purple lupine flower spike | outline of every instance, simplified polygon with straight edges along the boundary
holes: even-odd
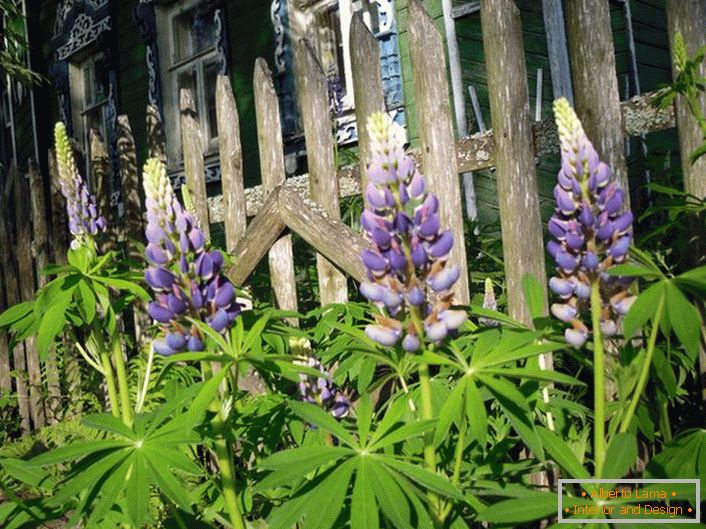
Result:
[[[148,306],[148,313],[160,326],[164,335],[153,342],[155,352],[166,355],[187,351],[195,352],[204,350],[204,338],[198,328],[191,323],[188,319],[204,321],[220,334],[224,332],[242,310],[236,299],[234,287],[222,272],[223,258],[218,250],[208,250],[203,232],[198,226],[192,214],[183,208],[175,196],[163,164],[159,160],[149,159],[144,168],[144,182],[147,224],[145,232],[148,242],[145,252],[146,259],[150,265],[145,272],[145,280],[155,293],[155,299]]]
[[[55,127],[55,146],[60,190],[66,201],[66,206],[69,223],[69,229],[73,237],[71,247],[75,249],[79,247],[92,244],[95,236],[106,229],[106,220],[99,215],[94,196],[89,193],[86,183],[79,173],[76,164],[65,125],[59,121]]]
[[[451,310],[453,299],[450,290],[461,274],[458,267],[447,265],[447,259],[454,242],[450,231],[442,229],[438,211],[439,203],[435,196],[427,192],[423,176],[418,172],[413,161],[404,151],[404,131],[385,114],[377,113],[369,117],[368,130],[371,137],[372,160],[367,169],[369,183],[366,190],[366,208],[361,217],[361,224],[371,245],[362,253],[361,258],[367,270],[368,281],[361,284],[360,293],[379,307],[380,313],[375,316],[376,323],[367,326],[366,333],[369,338],[386,347],[400,346],[408,352],[418,351],[425,342],[439,343],[459,328],[467,318],[465,312]],[[430,302],[433,293],[435,300]]]
[[[604,336],[616,335],[618,318],[625,314],[635,297],[628,293],[630,279],[607,275],[607,271],[613,266],[625,261],[631,240],[632,212],[624,211],[625,193],[616,183],[610,167],[601,161],[594,147],[587,137],[578,118],[566,99],[562,98],[554,102],[554,110],[561,143],[562,163],[554,193],[557,207],[548,225],[549,232],[557,240],[548,242],[547,249],[556,262],[558,275],[550,279],[549,287],[562,301],[551,306],[552,315],[572,326],[565,331],[566,342],[580,348],[587,340],[590,330],[580,319],[581,314],[588,308],[591,286],[598,283],[602,299],[602,318],[600,326]]]
[[[300,374],[298,387],[302,400],[319,406],[328,411],[336,418],[344,418],[348,414],[350,407],[350,400],[342,393],[331,379],[331,373],[325,369],[323,365],[315,358],[310,356],[304,361],[296,361],[301,365],[317,370],[321,373],[321,376],[315,376],[308,374]]]

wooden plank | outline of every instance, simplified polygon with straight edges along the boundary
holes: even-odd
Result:
[[[550,69],[554,98],[565,97],[573,106],[573,93],[571,83],[571,73],[569,63],[563,8],[561,0],[542,0],[542,11],[549,57]]]
[[[369,246],[364,238],[338,219],[332,218],[324,208],[316,202],[303,198],[288,184],[279,189],[279,199],[281,216],[286,225],[331,262],[358,282],[367,281],[367,274],[360,258],[361,253]]]
[[[546,282],[544,252],[531,127],[526,67],[524,58],[522,30],[519,11],[512,0],[483,1],[481,5],[481,16],[488,82],[492,125],[495,132],[498,199],[500,210],[504,263],[506,277],[509,313],[512,317],[529,325],[533,323],[523,296],[522,279],[526,274],[532,274],[544,288]],[[546,311],[546,290],[544,300]]]
[[[27,198],[30,194],[28,181],[15,170],[14,196],[15,204],[17,272],[21,301],[28,301],[33,299],[35,291],[35,281],[31,245],[32,247],[32,231],[29,202]],[[26,366],[28,378],[29,394],[29,405],[34,429],[43,427],[45,423],[41,370],[35,335],[25,339]]]
[[[225,204],[225,224],[226,246],[227,251],[231,252],[246,229],[246,220],[242,152],[239,117],[229,78],[220,74],[217,79],[216,98],[216,107],[221,175],[221,179]]]
[[[148,143],[148,156],[151,158],[156,158],[166,164],[167,160],[166,149],[166,139],[164,131],[163,122],[158,108],[152,105],[148,104],[146,108],[146,119]]]
[[[356,103],[355,110],[358,132],[358,141],[360,157],[361,190],[367,186],[366,169],[371,160],[370,139],[367,129],[367,124],[369,116],[376,112],[385,112],[385,100],[380,65],[379,52],[379,43],[364,23],[360,13],[355,13],[351,25],[350,42],[353,77],[353,87]]]
[[[327,82],[324,72],[310,44],[304,40],[299,40],[295,45],[295,74],[297,91],[306,140],[308,166],[311,197],[323,206],[330,217],[340,219],[339,191],[334,152],[334,141],[329,110]],[[321,254],[317,254],[317,267],[321,304],[342,303],[347,301],[347,289],[346,278],[329,262]]]
[[[233,259],[235,263],[226,270],[227,275],[235,285],[242,286],[251,273],[277,240],[285,227],[279,209],[279,198],[278,189],[275,189],[269,196],[262,209],[249,225],[231,253]]]
[[[566,15],[570,55],[572,68],[575,108],[588,137],[592,141],[602,160],[610,165],[620,185],[625,189],[629,208],[628,177],[624,151],[624,137],[622,131],[622,118],[614,49],[608,0],[566,0]]]
[[[470,302],[467,264],[464,240],[462,201],[456,159],[456,145],[454,135],[443,41],[432,20],[418,0],[409,0],[409,32],[413,82],[415,91],[419,132],[422,154],[422,167],[430,189],[439,199],[442,225],[450,229],[456,243],[450,253],[449,262],[459,267],[462,272],[453,289],[456,303],[465,304]]]
[[[129,119],[127,115],[121,115],[117,117],[118,125],[118,136],[117,143],[123,205],[124,209],[123,224],[126,237],[126,242],[129,256],[134,259],[141,259],[140,244],[144,237],[143,214],[140,178],[137,166],[136,146]]]
[[[272,79],[272,75],[264,58],[258,58],[255,63],[254,78],[254,94],[261,172],[264,191],[268,195],[274,191],[276,187],[285,182],[285,172],[284,151],[279,104]],[[275,242],[268,254],[270,277],[271,282],[279,308],[294,311],[298,310],[296,285],[291,235],[286,235]],[[243,201],[242,212],[245,217],[245,196],[243,192],[242,197]],[[290,319],[289,324],[298,325],[297,319]]]
[[[41,175],[36,165],[30,161],[29,166],[29,182],[31,190],[30,197],[32,216],[32,224],[34,232],[34,238],[32,247],[38,272],[44,269],[50,262],[50,252],[47,214],[44,183]],[[60,378],[55,347],[52,347],[45,361],[45,368],[48,397],[45,408],[48,424],[55,424],[58,420],[61,409],[61,395]],[[38,273],[37,282],[39,289],[48,283],[48,277]]]
[[[0,312],[4,312],[9,306],[7,299],[10,295],[6,292],[11,288],[15,288],[14,284],[8,284],[6,276],[10,267],[11,254],[9,236],[5,219],[5,208],[3,203],[3,211],[0,211],[0,289]],[[5,397],[9,397],[12,393],[12,384],[8,336],[5,332],[0,332],[0,394]],[[0,191],[0,197],[5,195]],[[5,273],[1,272],[5,269]]]
[[[90,131],[91,190],[95,197],[98,212],[106,219],[107,225],[106,232],[99,238],[101,253],[117,250],[117,224],[113,209],[110,205],[111,178],[108,151],[105,143],[96,129]]]
[[[182,88],[180,92],[181,134],[183,157],[184,163],[185,181],[193,202],[194,213],[207,239],[210,239],[210,228],[204,166],[202,132],[192,89]]]

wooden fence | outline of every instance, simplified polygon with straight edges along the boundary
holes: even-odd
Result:
[[[352,19],[351,45],[361,165],[339,169],[335,166],[325,74],[307,41],[295,42],[296,82],[307,147],[309,175],[286,179],[278,100],[266,60],[258,59],[255,65],[254,86],[262,185],[245,190],[238,114],[229,79],[218,78],[216,96],[222,196],[207,197],[201,131],[192,93],[183,89],[180,95],[181,127],[185,177],[201,226],[208,232],[211,222],[225,222],[226,249],[236,262],[227,272],[236,285],[243,285],[262,258],[268,254],[270,277],[279,308],[297,310],[297,295],[290,233],[296,233],[316,250],[321,303],[342,302],[347,300],[346,274],[359,282],[366,277],[359,255],[367,244],[362,236],[340,221],[339,197],[359,194],[365,183],[365,167],[371,156],[365,121],[371,113],[385,108],[376,41],[359,16]],[[529,323],[521,297],[520,280],[529,269],[544,283],[544,258],[534,158],[559,149],[556,129],[550,121],[533,123],[530,117],[519,12],[511,0],[482,0],[481,9],[491,103],[492,130],[456,141],[454,136],[443,41],[419,0],[409,0],[409,32],[413,80],[421,140],[419,150],[411,152],[426,174],[430,188],[440,199],[443,222],[451,228],[456,241],[464,241],[459,173],[496,167],[510,314]],[[29,298],[47,280],[37,272],[50,261],[63,262],[68,246],[64,205],[57,189],[55,162],[49,153],[51,197],[44,196],[41,175],[31,167],[28,181],[13,168],[7,181],[14,195],[13,208],[6,192],[0,219],[0,248],[5,296],[3,308]],[[68,342],[61,363],[52,353],[41,370],[34,340],[29,339],[9,350],[7,338],[0,335],[0,392],[17,394],[23,432],[57,420],[69,404],[66,394],[78,383],[79,363]],[[601,153],[620,167],[624,135],[639,135],[676,126],[673,108],[660,111],[649,106],[650,94],[620,104],[611,85],[613,75],[609,70],[602,84],[594,85],[584,101],[576,89],[579,116],[589,112],[594,100],[607,101],[620,112],[594,128],[594,140]],[[118,117],[119,168],[124,208],[122,222],[112,216],[108,248],[122,244],[126,252],[138,258],[143,229],[140,174],[130,124],[126,116]],[[105,212],[109,171],[105,146],[96,135],[91,143],[92,181]],[[583,26],[569,28],[572,57],[590,62],[592,55],[601,56],[605,42],[597,42]],[[157,110],[148,106],[147,121],[150,155],[165,159],[165,138]],[[457,302],[467,303],[470,298],[468,275],[464,272],[455,288]],[[467,271],[464,244],[456,244],[450,260]],[[593,29],[610,23],[607,13],[591,11]],[[143,331],[149,322],[136,315],[135,326],[138,343],[145,341]],[[595,0],[568,0],[577,13]],[[584,74],[577,73],[574,84],[584,83]],[[32,201],[26,200],[30,184]]]

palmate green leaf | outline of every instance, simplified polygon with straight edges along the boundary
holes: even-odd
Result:
[[[346,495],[355,465],[355,461],[349,460],[334,470],[312,491],[302,509],[306,513],[302,529],[331,529],[343,508],[345,504]]]
[[[482,306],[471,305],[470,309],[470,313],[475,316],[494,320],[508,327],[520,329],[526,329],[525,325],[498,311],[483,308]]]
[[[578,385],[584,385],[586,384],[577,379],[568,375],[552,370],[544,370],[536,368],[528,368],[508,368],[484,369],[483,371],[490,374],[508,377],[551,382],[573,386]]]
[[[440,445],[446,437],[450,429],[452,423],[459,425],[462,417],[463,409],[463,404],[465,400],[465,382],[463,378],[462,380],[458,381],[446,400],[439,413],[438,421],[434,433],[434,442],[435,446]]]
[[[566,349],[566,344],[547,340],[543,340],[539,343],[531,344],[511,350],[505,350],[498,352],[494,351],[482,359],[478,365],[473,365],[477,369],[484,369],[497,366],[516,361],[537,356],[541,354],[559,350]]]
[[[46,358],[49,349],[56,339],[57,335],[63,330],[67,322],[65,314],[72,302],[73,292],[73,288],[67,291],[63,291],[52,298],[51,303],[43,315],[39,326],[37,340],[37,348],[41,359]]]
[[[93,276],[92,279],[121,291],[129,292],[138,298],[144,301],[149,301],[151,298],[145,289],[136,283],[127,280],[111,277],[97,276]]]
[[[241,354],[244,354],[251,350],[256,343],[262,340],[262,334],[270,321],[272,315],[268,312],[265,312],[261,317],[260,316],[248,331],[243,341]]]
[[[636,277],[657,278],[661,277],[661,274],[653,269],[633,264],[618,264],[610,268],[607,272],[608,275],[613,276]]]
[[[80,441],[67,446],[57,448],[39,455],[27,462],[27,466],[47,466],[74,460],[101,451],[106,450],[121,449],[130,446],[130,442],[117,440],[96,440],[94,441]]]
[[[358,402],[358,405],[356,410],[357,418],[356,416],[359,440],[361,445],[366,446],[370,430],[370,426],[373,418],[373,413],[370,396],[367,393],[362,395]]]
[[[485,446],[487,436],[488,420],[486,407],[479,390],[474,381],[471,377],[466,377],[465,381],[466,387],[466,399],[465,404],[469,430],[473,439],[477,440],[481,446]]]
[[[154,454],[150,450],[143,453],[147,468],[152,480],[163,493],[177,506],[186,511],[191,511],[190,507],[193,502],[183,484],[175,478],[163,460],[158,457],[154,457]]]
[[[32,467],[28,466],[25,461],[13,458],[1,458],[0,465],[8,475],[12,476],[12,478],[34,487],[44,484],[49,487],[52,487],[53,483],[47,472],[36,466]],[[2,487],[0,483],[0,491]]]
[[[530,316],[534,319],[543,317],[545,315],[546,305],[546,290],[537,279],[537,278],[530,274],[526,274],[522,279],[521,284],[525,299],[530,312]]]
[[[366,457],[358,458],[355,483],[353,490],[351,506],[351,526],[360,529],[379,529],[379,520],[378,507],[373,490],[373,486],[371,482],[370,474]]]
[[[344,426],[340,423],[328,413],[317,406],[309,403],[292,401],[287,404],[297,416],[305,421],[315,425],[336,436],[343,442],[354,448],[357,447],[357,443],[351,434],[346,430]]]
[[[138,449],[132,459],[132,465],[129,471],[126,487],[126,500],[127,510],[132,522],[135,527],[142,527],[148,516],[149,510],[149,504],[150,478],[145,459],[142,453]]]
[[[437,473],[433,473],[419,466],[414,465],[390,456],[379,455],[375,457],[382,461],[393,470],[403,474],[426,489],[449,498],[454,499],[458,501],[465,502],[463,494],[451,483],[446,479]]]
[[[105,413],[98,413],[85,416],[81,418],[81,423],[89,427],[108,433],[112,433],[130,440],[135,440],[134,432],[123,423],[121,419],[111,414]]]
[[[356,452],[349,449],[340,447],[304,447],[291,449],[276,453],[261,462],[260,468],[274,471],[260,481],[255,488],[257,492],[293,483],[315,470],[331,463],[343,457],[352,455]]]
[[[191,318],[187,318],[190,323],[198,328],[201,333],[210,338],[221,352],[228,353],[230,354],[231,348],[223,336],[217,332],[206,323],[200,320]]]
[[[94,462],[88,465],[81,465],[77,468],[73,477],[66,482],[49,501],[49,505],[54,506],[60,506],[86,489],[93,487],[106,475],[128,458],[129,452],[125,449],[108,452],[105,456]]]
[[[706,295],[706,266],[700,266],[702,267],[695,268],[681,274],[672,280],[674,283],[684,290],[690,291],[697,295]]]
[[[622,478],[634,465],[638,457],[637,440],[634,434],[629,432],[619,433],[612,437],[606,451],[605,462],[601,478]]]
[[[477,513],[477,519],[496,524],[520,524],[537,520],[556,515],[557,511],[557,498],[556,494],[550,493],[536,493],[518,498],[504,500],[491,505]]]
[[[95,497],[97,494],[97,500],[90,502],[90,512],[86,524],[89,528],[100,519],[112,506],[116,504],[127,483],[127,476],[134,458],[129,457],[115,468],[100,481],[97,487],[93,489],[89,497]]]
[[[641,293],[639,295],[633,304],[624,319],[624,335],[630,337],[634,335],[647,321],[653,318],[658,307],[661,296],[665,295],[665,282],[660,282],[651,286]]]
[[[529,416],[529,407],[524,396],[516,389],[514,385],[503,379],[479,374],[477,377],[488,389],[494,396],[507,415],[512,425],[519,434],[522,440],[534,453],[538,458],[543,458],[543,451],[541,441],[536,432],[533,423]]]
[[[286,502],[284,505],[275,507],[272,512],[267,521],[267,529],[290,529],[303,517],[303,506],[308,499],[308,494],[313,494],[313,491],[305,495],[297,497]]]
[[[159,440],[149,440],[144,443],[142,450],[150,457],[154,459],[161,459],[166,466],[173,468],[192,475],[198,475],[202,470],[197,464],[182,451],[177,448],[171,448],[165,445]]]
[[[498,329],[485,332],[480,335],[472,356],[472,365],[477,368],[483,367],[496,363],[500,357],[502,363],[512,360],[512,352],[525,346],[535,344],[535,342],[543,336],[544,332],[531,331],[523,329],[517,330],[505,330],[501,333]],[[490,338],[485,344],[484,341],[486,337]]]
[[[412,527],[411,512],[409,507],[409,503],[398,483],[390,475],[383,466],[372,461],[368,458],[364,458],[359,464],[368,466],[366,470],[370,477],[370,484],[381,510],[387,519],[398,529],[408,529]]]
[[[701,329],[703,324],[698,310],[690,303],[686,297],[676,286],[670,282],[665,285],[666,301],[666,312],[672,327],[679,340],[693,361],[698,357],[701,333]]]
[[[411,438],[421,436],[431,430],[437,420],[433,420],[421,420],[414,422],[404,424],[397,428],[391,430],[379,439],[374,436],[369,448],[376,451]]]
[[[566,442],[555,433],[539,425],[537,432],[542,441],[544,447],[549,456],[567,473],[569,477],[577,479],[589,479],[590,476],[588,472],[579,461],[576,456]]]
[[[86,281],[81,281],[78,285],[78,289],[81,296],[81,305],[86,320],[86,324],[90,324],[96,316],[97,308],[97,303],[95,294]]]

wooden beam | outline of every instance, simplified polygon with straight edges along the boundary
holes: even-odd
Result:
[[[455,243],[449,255],[449,263],[459,267],[461,274],[453,289],[456,303],[466,304],[470,302],[467,260],[464,242],[463,212],[452,114],[449,97],[445,52],[442,39],[431,18],[418,0],[409,0],[409,34],[412,71],[422,155],[422,167],[430,189],[439,199],[439,209],[442,226],[451,230]]]
[[[137,158],[136,147],[130,123],[127,115],[119,115],[118,119],[117,144],[123,206],[124,207],[123,224],[128,254],[132,259],[142,259],[140,248],[144,235],[142,199],[140,177],[137,166]]]
[[[366,272],[360,257],[362,252],[368,245],[364,238],[338,219],[332,218],[318,203],[302,197],[287,185],[280,188],[279,195],[281,217],[287,226],[336,266],[359,282],[367,280]]]
[[[280,214],[279,197],[277,188],[269,196],[259,213],[248,226],[245,232],[236,245],[231,255],[235,263],[226,270],[227,275],[235,285],[242,286],[251,273],[277,240],[284,229],[285,225]]]

